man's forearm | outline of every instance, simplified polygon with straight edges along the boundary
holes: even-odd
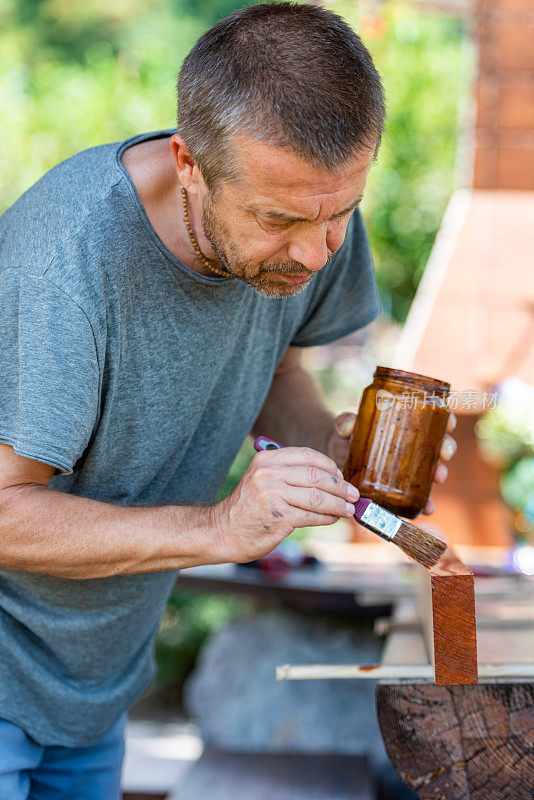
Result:
[[[56,491],[44,486],[22,485],[0,491],[0,568],[40,573],[74,579],[85,579],[177,569],[219,562],[218,537],[213,506],[168,505],[148,507],[122,506]],[[324,453],[327,434],[332,428],[334,416],[327,408],[319,386],[302,367],[289,367],[276,374],[265,403],[252,431],[254,435],[264,434],[286,445],[308,445]]]
[[[216,534],[212,527],[211,507],[188,506],[124,507],[56,491],[43,486],[10,487],[0,493],[0,568],[42,573],[65,578],[83,579],[176,569],[216,562]]]
[[[251,432],[253,436],[265,435],[287,446],[310,446],[325,453],[326,437],[333,427],[335,416],[327,407],[321,388],[310,374],[301,365],[283,369],[275,375],[267,398]]]

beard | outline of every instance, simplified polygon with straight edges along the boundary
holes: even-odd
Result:
[[[225,269],[235,277],[244,282],[260,295],[269,298],[283,298],[297,294],[305,289],[309,284],[309,280],[299,284],[292,284],[280,280],[276,280],[276,276],[284,275],[301,275],[309,272],[310,280],[316,273],[305,269],[300,263],[290,259],[283,261],[265,261],[255,264],[243,259],[233,241],[230,231],[224,223],[218,218],[212,199],[208,193],[202,204],[201,219],[204,233]],[[334,255],[329,251],[327,264]]]

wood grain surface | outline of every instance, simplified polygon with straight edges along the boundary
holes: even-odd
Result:
[[[504,683],[492,682],[471,686],[437,686],[429,684],[378,684],[377,689],[377,706],[379,722],[386,750],[401,779],[423,800],[531,800],[534,796],[534,683]]]
[[[474,578],[470,569],[462,562],[451,548],[447,548],[438,563],[423,575],[422,580],[430,584],[430,607],[428,599],[421,601],[427,604],[427,608],[422,610],[421,617],[430,657],[434,664],[436,685],[457,685],[476,684],[478,680],[477,661],[477,649]]]

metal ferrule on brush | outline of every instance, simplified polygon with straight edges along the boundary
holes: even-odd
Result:
[[[365,498],[360,498],[355,504],[355,517],[358,522],[372,531],[385,540],[392,541],[402,524],[402,520],[398,517],[370,500]]]

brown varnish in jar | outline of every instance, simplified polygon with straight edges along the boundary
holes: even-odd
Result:
[[[369,498],[395,514],[413,519],[424,509],[429,496],[449,413],[447,402],[450,384],[440,380],[410,372],[380,366],[375,370],[373,383],[364,390],[358,411],[355,428],[351,438],[349,454],[344,469],[344,478],[358,487],[362,497]]]

